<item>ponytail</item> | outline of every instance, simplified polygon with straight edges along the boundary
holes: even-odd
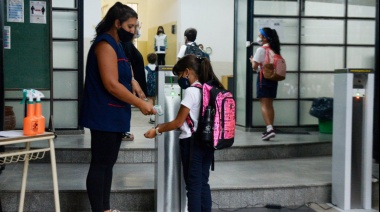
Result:
[[[273,51],[277,54],[281,55],[280,52],[281,51],[279,38],[276,30],[266,27],[264,28],[262,28],[266,36],[265,36],[269,41],[269,45]]]
[[[210,81],[214,81],[218,86],[219,87],[224,89],[224,87],[218,79],[213,71],[210,60],[208,58],[204,57],[200,58],[194,55],[190,54],[181,58],[174,66],[172,71],[174,75],[178,76],[181,73],[187,68],[194,70],[198,77],[199,82],[203,84]]]

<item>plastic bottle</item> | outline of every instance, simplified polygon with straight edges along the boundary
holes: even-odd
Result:
[[[27,105],[27,115],[24,119],[23,126],[23,134],[27,136],[30,136],[37,135],[38,124],[38,120],[35,116],[35,104],[33,100],[34,95],[33,94],[31,90],[23,89],[23,99],[21,102],[22,105],[25,101],[27,97],[28,98]]]
[[[41,98],[45,97],[44,96],[43,93],[37,90],[32,89],[32,93],[33,93],[36,100],[35,111],[35,115],[38,120],[38,125],[37,134],[43,134],[45,131],[45,118],[42,114],[42,107]]]
[[[202,132],[202,140],[205,141],[211,142],[212,140],[212,132],[213,134],[212,128],[211,107],[212,106],[207,106],[205,110],[204,120],[204,128]]]

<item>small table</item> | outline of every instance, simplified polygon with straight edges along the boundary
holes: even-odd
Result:
[[[56,163],[54,142],[55,134],[51,132],[46,132],[42,134],[34,136],[23,136],[22,131],[16,131],[0,131],[0,135],[5,132],[10,133],[14,133],[12,137],[0,137],[0,146],[4,146],[12,144],[19,144],[24,143],[26,148],[10,151],[0,152],[0,164],[16,163],[22,161],[24,162],[23,174],[21,190],[19,206],[19,212],[23,212],[27,177],[28,173],[29,160],[34,160],[43,158],[46,152],[50,151],[52,174],[53,185],[54,191],[55,211],[60,212],[59,192],[58,187],[57,172]],[[39,141],[41,140],[48,140],[49,146],[48,148],[30,149],[30,143],[34,141]]]

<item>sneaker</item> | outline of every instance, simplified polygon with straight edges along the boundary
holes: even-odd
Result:
[[[127,132],[123,134],[122,141],[133,141],[134,140],[134,136],[131,132]]]
[[[268,141],[271,139],[269,138],[274,138],[275,137],[275,133],[274,130],[270,130],[270,131],[263,133],[262,138],[264,141]]]

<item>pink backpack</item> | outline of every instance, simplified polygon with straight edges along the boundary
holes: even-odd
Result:
[[[202,88],[202,110],[200,111],[199,118],[197,133],[199,140],[202,140],[202,145],[212,149],[217,150],[227,148],[232,146],[234,142],[235,131],[236,125],[236,116],[235,118],[236,106],[235,101],[230,91],[228,91],[218,87],[216,82],[212,81],[205,83],[201,87],[199,84],[194,87]],[[207,129],[205,113],[207,106],[211,106],[211,124],[212,136],[210,136],[210,139],[202,139],[202,133]],[[189,118],[187,118],[187,122],[189,125]]]
[[[275,81],[281,81],[285,79],[286,75],[286,64],[285,60],[281,55],[277,54],[271,49],[267,46],[263,46],[264,49],[265,47],[266,53],[264,64],[262,67],[262,73],[261,77],[264,76],[264,78]]]

